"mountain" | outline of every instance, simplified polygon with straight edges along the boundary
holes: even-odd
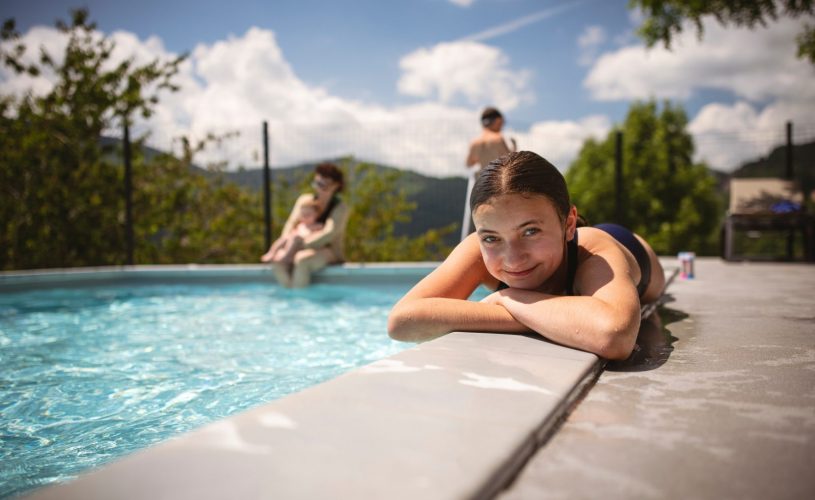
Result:
[[[405,189],[408,201],[416,204],[411,221],[397,224],[394,231],[397,236],[415,237],[429,230],[444,227],[454,223],[460,226],[463,215],[466,185],[466,179],[461,177],[438,178],[426,176],[407,170],[400,170],[401,174],[396,184],[397,189]],[[251,189],[260,190],[263,184],[263,171],[260,167],[236,171],[224,172],[225,178],[237,184]],[[279,182],[284,178],[291,184],[312,173],[316,163],[309,163],[296,166],[272,169],[272,183]],[[460,235],[459,228],[445,237],[445,244],[453,245],[458,242]],[[375,171],[384,172],[399,170],[394,167],[374,164]],[[336,160],[329,160],[341,165],[345,160]]]
[[[787,156],[786,146],[778,146],[772,150],[768,156],[744,163],[731,174],[731,178],[757,178],[761,177],[786,178]],[[793,176],[797,181],[803,192],[809,193],[809,197],[805,194],[805,199],[811,199],[813,189],[815,189],[815,141],[793,146]],[[729,191],[728,184],[725,191]]]
[[[766,157],[745,163],[732,173],[733,178],[750,178],[765,177],[786,178],[787,155],[786,146],[778,146]],[[793,146],[793,174],[805,191],[812,190],[815,186],[815,141]]]
[[[466,179],[462,177],[435,178],[389,166],[375,164],[374,169],[384,172],[400,170],[402,174],[397,181],[397,188],[406,190],[408,200],[417,205],[410,222],[397,224],[395,231],[397,236],[415,237],[431,229],[444,227],[454,223],[459,228],[463,216],[466,184]],[[785,177],[786,167],[786,146],[778,146],[768,156],[745,163],[730,174],[716,171],[710,171],[716,177],[719,190],[725,193],[729,192],[729,178],[760,177]],[[794,146],[793,152],[795,176],[808,191],[815,185],[815,141]],[[263,184],[263,168],[256,167],[222,173],[227,179],[239,185],[255,190],[260,190]],[[317,162],[272,170],[272,182],[279,182],[284,179],[293,184],[311,174]],[[445,242],[450,245],[457,243],[460,233],[457,229],[445,237]],[[145,146],[144,154],[149,158],[155,156],[161,152]],[[117,139],[103,138],[103,144],[121,146]],[[192,169],[204,175],[215,175],[207,170],[193,165]],[[335,163],[342,164],[348,159],[333,159]]]

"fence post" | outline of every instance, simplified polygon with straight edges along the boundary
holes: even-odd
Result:
[[[615,222],[622,225],[625,225],[624,216],[623,191],[623,135],[622,131],[617,131],[616,135],[615,158]]]
[[[265,244],[264,251],[270,247],[272,242],[272,235],[271,192],[270,188],[271,182],[271,176],[269,158],[269,148],[268,125],[268,121],[263,121],[263,128],[262,132],[263,136],[264,164],[264,198]]]
[[[794,181],[793,152],[792,125],[792,121],[787,121],[786,126],[786,178],[790,181]],[[790,228],[787,235],[787,254],[788,260],[794,260],[794,250],[795,230]]]
[[[789,180],[793,180],[794,176],[793,155],[793,125],[791,121],[786,122],[786,178]]]
[[[126,210],[125,219],[126,257],[126,265],[134,265],[134,241],[133,228],[132,205],[132,157],[128,118],[126,115],[124,119],[123,141],[124,173],[125,208]]]

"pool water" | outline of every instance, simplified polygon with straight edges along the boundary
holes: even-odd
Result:
[[[287,290],[271,284],[244,283],[211,286],[159,284],[28,291],[0,294],[0,498],[75,476],[79,472],[212,421],[290,394],[411,346],[387,337],[386,314],[408,287],[376,285],[356,286],[318,284],[303,290]]]

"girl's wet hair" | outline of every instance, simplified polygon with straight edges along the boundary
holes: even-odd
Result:
[[[488,203],[493,197],[509,194],[536,194],[545,196],[553,203],[561,219],[565,220],[571,207],[569,194],[564,177],[551,163],[535,153],[528,151],[521,151],[507,154],[492,161],[480,173],[471,193],[470,204],[471,211],[475,211],[480,205]]]

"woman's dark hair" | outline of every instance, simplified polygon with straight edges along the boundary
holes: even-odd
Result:
[[[561,219],[565,220],[571,207],[570,198],[564,177],[552,164],[540,156],[530,151],[521,151],[507,154],[491,162],[480,173],[473,188],[470,199],[470,206],[471,212],[494,197],[507,194],[536,194],[545,196],[553,203]]]
[[[490,126],[495,120],[499,118],[504,118],[500,112],[497,108],[492,107],[488,107],[483,110],[481,117],[481,122],[484,127]]]
[[[322,177],[330,179],[339,185],[337,192],[341,192],[344,187],[344,176],[342,172],[335,164],[328,162],[323,162],[325,163],[318,164],[315,169],[315,174],[322,176]]]

